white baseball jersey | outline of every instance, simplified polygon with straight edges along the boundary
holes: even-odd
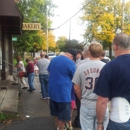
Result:
[[[89,108],[95,108],[96,106],[97,95],[94,93],[93,92],[94,88],[99,76],[100,72],[102,68],[105,64],[105,63],[99,60],[90,60],[80,65],[77,69],[74,75],[72,82],[78,85],[80,85],[82,93],[81,96],[81,105],[85,106]]]

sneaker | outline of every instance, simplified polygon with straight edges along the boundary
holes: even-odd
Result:
[[[73,130],[73,129],[72,125],[71,127],[68,127],[67,130]]]
[[[73,130],[73,129],[72,125],[71,127],[67,124],[69,123],[65,123],[65,128],[68,130]]]
[[[12,85],[18,85],[18,83],[12,83]]]
[[[27,89],[29,87],[24,87],[21,89]]]
[[[29,89],[27,91],[31,92],[33,91]]]
[[[43,98],[41,95],[41,99],[43,99],[44,100],[48,98]]]
[[[63,130],[67,130],[64,126]],[[59,130],[59,128],[56,129]]]
[[[46,97],[46,99],[50,99],[50,97]]]

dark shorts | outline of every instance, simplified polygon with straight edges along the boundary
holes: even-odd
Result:
[[[59,102],[61,103],[57,102],[56,102],[50,99],[50,112],[52,116],[54,116],[58,117],[58,120],[62,121],[66,121],[64,122],[69,121],[70,121],[71,107],[71,103],[65,103]]]

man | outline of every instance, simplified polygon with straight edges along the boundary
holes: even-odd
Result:
[[[77,113],[77,114],[74,120],[73,125],[73,126],[77,128],[81,128],[80,121],[80,101],[76,95],[75,94],[76,99]],[[88,46],[84,48],[83,55],[83,60],[81,60],[76,64],[76,68],[77,67],[86,62],[89,60],[90,60],[88,54]]]
[[[96,126],[96,105],[97,95],[93,93],[93,90],[98,79],[100,72],[102,68],[102,67],[106,64],[101,61],[100,60],[100,56],[102,52],[102,45],[98,43],[91,43],[89,47],[89,56],[90,60],[85,63],[84,63],[78,67],[75,73],[72,81],[75,85],[74,86],[75,92],[77,96],[81,101],[80,114],[80,121],[82,130],[95,130]],[[105,126],[107,126],[107,122],[108,114],[106,111],[106,119]]]
[[[83,51],[83,60],[81,60],[76,64],[76,68],[77,67],[83,63],[84,63],[89,60],[88,51],[88,47],[86,47]]]
[[[76,67],[74,61],[76,57],[76,51],[74,50],[69,50],[63,55],[61,55],[52,59],[48,68],[49,74],[49,89],[50,103],[50,107],[51,115],[55,116],[57,120],[57,129],[59,130],[63,130],[65,122],[66,122],[70,121],[71,105],[70,107],[71,99],[72,81],[71,81],[75,72]]]
[[[50,60],[49,60],[45,58],[45,54],[46,53],[42,52],[40,54],[41,59],[37,61],[37,65],[39,69],[39,79],[41,86],[41,92],[42,94],[41,99],[49,99],[48,90],[48,81],[49,75],[47,69],[50,63]]]
[[[108,125],[107,130],[130,130],[130,104],[129,106],[130,100],[130,37],[127,35],[123,33],[116,35],[113,41],[112,47],[114,51],[116,58],[111,61],[105,65],[101,72],[100,76],[95,88],[94,93],[96,93],[98,96],[97,104],[96,108],[98,121],[97,120],[98,127],[97,125],[97,130],[102,130],[103,128],[104,117],[108,101],[110,100],[111,102],[111,108],[109,124]]]
[[[82,51],[81,50],[77,50],[76,60],[76,64],[81,61],[82,55]]]
[[[105,57],[105,51],[103,49],[101,56],[100,55],[100,60],[105,63],[108,63],[110,60],[106,58]]]

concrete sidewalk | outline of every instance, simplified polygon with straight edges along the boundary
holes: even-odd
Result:
[[[44,100],[40,99],[41,95],[40,84],[38,78],[38,76],[35,76],[35,88],[36,90],[32,92],[29,92],[25,89],[23,89],[21,95],[19,99],[18,112],[20,116],[20,119],[9,124],[5,126],[1,125],[0,126],[0,130],[56,130],[56,129],[54,121],[54,116],[53,118],[50,114],[49,107],[49,100]],[[74,130],[82,130],[80,129],[74,128]],[[75,115],[76,110],[75,112],[74,110],[74,115]],[[72,117],[74,118],[74,116]]]

